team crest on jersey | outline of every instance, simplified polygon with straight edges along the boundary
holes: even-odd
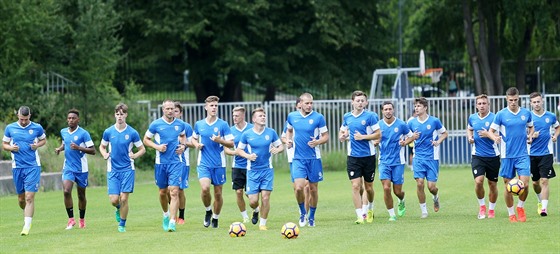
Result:
[[[399,130],[397,126],[395,129],[394,127],[394,132],[397,133],[398,133]]]
[[[364,121],[363,119],[361,122],[362,125],[365,125],[366,123],[365,119]]]
[[[74,136],[74,140],[77,141],[78,140],[78,136]]]
[[[28,131],[30,135],[32,135],[34,131],[30,129],[29,131]]]
[[[521,118],[523,121],[527,119],[526,118],[523,114],[521,117]]]
[[[545,122],[548,123],[550,122],[550,119],[549,118],[545,118]]]
[[[490,124],[490,122],[485,122],[485,126],[488,127]]]
[[[179,126],[174,126],[175,130],[178,131],[179,130]]]
[[[350,176],[354,176],[354,171],[351,171],[350,174]]]
[[[213,130],[214,132],[218,132],[218,128],[216,126]]]
[[[313,122],[313,119],[310,119],[309,122],[310,125],[313,124],[314,120]]]
[[[426,129],[427,128],[429,131],[431,129],[431,125],[427,125]]]
[[[270,139],[270,136],[269,135],[265,135],[265,140],[269,141],[268,140]]]
[[[129,139],[129,135],[127,133],[125,136],[125,140],[128,140]]]

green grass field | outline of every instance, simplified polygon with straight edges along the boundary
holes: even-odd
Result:
[[[88,188],[87,229],[64,230],[67,220],[61,191],[40,193],[36,197],[36,210],[30,235],[25,238],[19,235],[23,221],[21,209],[17,205],[17,196],[0,197],[0,253],[94,253],[135,253],[178,252],[251,253],[261,252],[278,253],[292,252],[299,253],[348,253],[367,252],[400,253],[537,253],[558,253],[560,249],[560,182],[556,179],[551,181],[551,197],[548,217],[538,217],[536,210],[536,199],[532,190],[526,205],[528,216],[527,223],[509,223],[501,192],[498,200],[496,219],[477,220],[478,205],[474,194],[472,176],[468,167],[446,167],[441,170],[438,185],[440,189],[441,210],[435,214],[431,208],[428,219],[420,219],[420,212],[411,171],[407,170],[404,188],[406,192],[407,214],[395,222],[389,222],[379,180],[375,181],[375,219],[372,224],[354,225],[355,216],[351,198],[350,184],[344,171],[325,172],[325,181],[319,184],[319,205],[316,216],[317,228],[301,228],[300,238],[293,240],[282,239],[279,232],[282,224],[289,221],[297,222],[298,212],[288,174],[285,170],[276,172],[275,187],[271,197],[271,212],[269,216],[268,231],[259,231],[257,227],[249,223],[247,236],[243,238],[229,238],[227,231],[230,223],[241,219],[230,184],[225,185],[224,206],[220,219],[220,229],[203,228],[202,223],[204,212],[199,195],[200,191],[198,183],[192,175],[191,187],[187,191],[187,219],[185,225],[179,225],[174,233],[163,232],[161,225],[161,213],[156,186],[150,182],[137,183],[135,191],[130,198],[130,210],[126,233],[118,233],[113,210],[109,203],[105,187]],[[140,178],[145,179],[150,172],[142,172]],[[77,199],[74,192],[76,215],[77,217]],[[433,203],[428,199],[428,207]]]

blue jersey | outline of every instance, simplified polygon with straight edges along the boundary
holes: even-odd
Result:
[[[542,156],[550,154],[553,154],[553,143],[551,138],[554,133],[556,128],[559,128],[559,123],[555,115],[549,111],[545,111],[541,116],[537,115],[532,111],[532,116],[534,127],[534,132],[539,132],[539,136],[537,138],[533,138],[532,142],[529,146],[529,154],[532,156]]]
[[[209,123],[204,119],[200,120],[195,123],[193,137],[198,139],[198,142],[205,146],[199,151],[197,164],[211,168],[226,167],[226,163],[224,149],[222,145],[211,140],[211,137],[218,134],[224,139],[229,141],[235,139],[231,133],[228,123],[218,117],[213,123]]]
[[[502,141],[500,144],[500,150],[501,158],[516,158],[526,156],[528,155],[527,142],[527,127],[532,127],[533,125],[531,112],[525,108],[519,108],[518,113],[513,113],[506,107],[497,113],[491,126],[492,129],[499,131]]]
[[[474,142],[472,145],[471,154],[481,157],[495,157],[500,155],[499,149],[497,144],[492,140],[488,138],[484,138],[479,136],[478,131],[485,130],[490,130],[490,127],[495,117],[495,113],[490,112],[483,118],[481,118],[478,113],[473,114],[469,116],[468,120],[468,124],[467,129],[473,131],[473,136]]]
[[[247,123],[243,129],[238,129],[236,125],[231,126],[230,131],[231,129],[231,133],[234,137],[234,148],[237,148],[237,144],[238,144],[241,138],[241,136],[244,132],[253,128],[253,124]],[[243,168],[243,169],[247,168],[247,159],[244,158],[240,156],[234,156],[234,158],[232,168]],[[246,153],[249,150],[245,149],[244,149]]]
[[[174,151],[178,148],[179,142],[178,136],[185,134],[185,125],[183,121],[179,119],[175,119],[171,122],[166,122],[163,118],[159,118],[151,123],[147,130],[145,135],[149,138],[152,138],[154,143],[159,145],[166,144],[167,148],[165,152],[161,152],[156,150],[156,155],[155,164],[169,164],[182,163],[184,159]]]
[[[379,146],[380,148],[379,163],[387,166],[391,166],[405,164],[405,147],[399,144],[400,140],[405,139],[413,135],[409,127],[403,120],[396,118],[391,124],[387,124],[384,120],[379,121],[379,125],[381,132],[381,141]]]
[[[192,126],[188,123],[184,122],[185,128],[185,136],[186,134],[187,141],[191,141],[192,136],[193,134],[193,130]],[[185,150],[182,155],[182,159],[186,166],[190,166],[189,149],[188,145],[186,148],[185,146]]]
[[[363,110],[359,115],[355,115],[351,112],[346,113],[343,117],[343,121],[340,130],[343,131],[348,131],[349,139],[347,153],[348,156],[357,157],[366,157],[374,155],[376,151],[375,146],[373,140],[355,140],[354,135],[357,131],[358,132],[363,135],[368,135],[373,133],[379,129],[378,119],[377,115],[370,111]]]
[[[102,145],[108,147],[108,149],[110,156],[107,161],[107,172],[116,171],[114,172],[121,171],[134,170],[134,160],[130,158],[129,154],[132,150],[132,146],[140,147],[143,145],[138,132],[128,124],[125,129],[120,131],[116,129],[115,124],[105,130],[101,142]]]
[[[440,158],[440,146],[433,146],[431,141],[435,141],[439,140],[439,135],[445,133],[446,129],[438,118],[428,115],[424,121],[420,121],[418,117],[411,119],[408,123],[410,130],[414,132],[419,132],[419,138],[414,141],[414,159],[439,160]]]
[[[277,134],[273,129],[267,127],[260,133],[256,133],[254,129],[252,128],[243,133],[238,144],[238,148],[243,149],[247,148],[249,154],[256,154],[257,156],[256,160],[254,161],[247,160],[247,170],[253,170],[272,169],[272,157],[270,151],[271,147],[276,147],[282,145],[282,143]]]
[[[40,124],[31,121],[26,127],[22,127],[17,121],[13,123],[8,125],[5,129],[3,138],[3,142],[7,142],[11,145],[16,145],[20,148],[18,152],[11,152],[12,162],[12,168],[23,168],[41,166],[39,154],[37,150],[33,151],[30,145],[46,138],[44,130]]]
[[[78,150],[71,149],[71,143],[73,143],[84,148],[93,147],[94,145],[89,133],[84,129],[78,126],[72,133],[68,127],[61,130],[61,134],[62,140],[64,144],[65,158],[63,167],[63,171],[76,172],[88,172],[88,165],[87,160],[86,153]]]
[[[311,148],[307,143],[313,139],[319,139],[322,134],[328,131],[325,119],[323,115],[314,111],[304,116],[300,111],[295,111],[288,114],[287,121],[287,128],[293,130],[294,159],[321,159],[321,154],[318,146]]]

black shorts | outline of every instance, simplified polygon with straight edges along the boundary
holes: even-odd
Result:
[[[361,157],[357,157],[347,156],[347,170],[348,176],[350,180],[355,179],[360,177],[364,177],[364,181],[369,182],[373,182],[375,174],[376,166],[376,157],[374,154],[373,156]]]
[[[532,181],[537,181],[541,178],[545,178],[550,179],[555,177],[556,176],[555,171],[553,167],[553,156],[554,155],[550,154],[549,155],[539,156],[530,156],[530,160],[531,174]]]
[[[479,176],[485,176],[490,181],[497,182],[500,168],[501,164],[499,156],[491,157],[482,157],[474,155],[473,154],[471,164],[473,177],[475,178]]]
[[[245,189],[247,180],[246,174],[247,176],[247,169],[243,168],[232,168],[232,189],[235,190],[241,189]]]

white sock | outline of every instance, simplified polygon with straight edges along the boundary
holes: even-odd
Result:
[[[169,217],[170,215],[169,211],[165,211],[167,212],[163,212],[163,217]]]
[[[491,203],[490,201],[489,206],[489,210],[495,210],[496,203]]]
[[[356,214],[358,218],[362,218],[363,213],[364,214],[362,209],[358,208],[359,209],[355,209]]]
[[[219,214],[214,214],[213,212],[212,217],[214,219],[219,219]]]
[[[368,210],[368,205],[366,204],[364,205],[362,205],[362,210],[361,208],[363,214],[364,213]]]
[[[514,215],[515,215],[515,213],[513,207],[514,206],[510,207],[507,207],[508,213],[509,216]]]
[[[266,226],[267,219],[265,219],[261,217],[260,220],[260,226]]]
[[[175,224],[175,219],[173,218],[171,218],[169,222],[171,224]]]
[[[481,198],[483,199],[478,199],[479,206],[484,206],[485,204],[485,198]]]
[[[542,200],[542,209],[547,209],[548,201],[549,200]]]
[[[539,194],[536,194],[538,202],[541,203],[542,201],[541,197],[541,193],[537,193]]]
[[[369,210],[373,210],[374,208],[374,201],[370,202],[368,200],[368,208]]]
[[[205,207],[206,211],[211,211],[212,210],[212,206],[207,206],[209,207]]]
[[[24,228],[29,228],[31,225],[32,221],[32,217],[24,217]]]
[[[392,209],[388,209],[388,214],[389,212],[390,217],[394,217],[395,215],[395,213],[394,208],[390,208]]]
[[[254,209],[254,212],[259,212],[259,207],[258,207]]]
[[[248,215],[246,210],[245,210],[241,212],[242,218],[248,218]]]
[[[523,208],[524,206],[525,201],[519,200],[518,201],[517,207],[519,207]]]
[[[421,203],[420,206],[421,210],[423,214],[427,214],[428,213],[427,210],[426,203]]]

